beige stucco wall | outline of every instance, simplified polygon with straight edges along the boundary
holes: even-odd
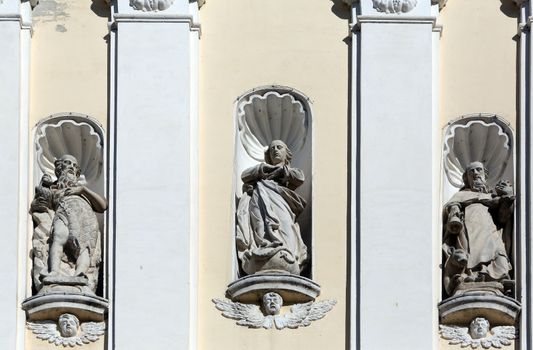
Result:
[[[509,121],[514,129],[516,114],[517,70],[516,66],[517,46],[517,23],[518,9],[511,0],[471,0],[467,1],[448,1],[446,7],[442,10],[439,22],[444,26],[440,43],[441,85],[440,112],[442,125],[451,120],[466,114],[484,112],[497,114]]]
[[[31,42],[30,103],[30,144],[33,144],[33,128],[42,119],[59,112],[76,112],[94,117],[106,130],[108,98],[107,72],[108,50],[106,41],[108,31],[107,26],[109,11],[103,0],[82,1],[60,0],[40,0],[39,5],[33,10],[34,32]],[[57,346],[38,339],[30,330],[25,329],[26,349],[37,350],[57,349]],[[106,347],[104,335],[96,342],[83,346],[87,349],[101,350]],[[33,185],[30,180],[29,201],[33,196]],[[30,164],[33,164],[33,152],[30,152]],[[31,291],[31,282],[28,278],[27,288]],[[32,265],[28,261],[28,269]],[[31,239],[30,232],[27,240]],[[34,168],[30,167],[30,173]]]
[[[496,114],[507,120],[515,130],[517,111],[517,58],[518,48],[517,23],[518,9],[511,0],[470,0],[468,1],[448,1],[446,7],[441,11],[439,21],[443,26],[440,48],[441,52],[440,59],[440,119],[442,128],[448,122],[463,115],[483,112]],[[460,349],[460,345],[450,345],[448,341],[441,338],[439,342],[439,350],[453,350]],[[514,349],[514,344],[502,349]]]
[[[200,12],[202,28],[200,67],[200,207],[198,348],[203,350],[220,349],[345,349],[346,285],[347,180],[348,60],[349,48],[343,40],[348,36],[347,19],[348,14],[332,9],[333,2],[320,0],[227,0],[207,2]],[[252,88],[268,84],[284,85],[297,89],[311,98],[313,112],[314,142],[313,207],[314,215],[314,280],[322,286],[321,299],[334,299],[339,302],[326,317],[306,328],[282,331],[249,329],[237,326],[233,320],[223,318],[210,300],[223,297],[228,283],[232,281],[232,251],[233,237],[232,186],[234,154],[234,103],[237,97]]]
[[[108,31],[107,26],[109,11],[103,0],[81,1],[57,0],[41,0],[39,4],[33,11],[34,33],[31,44],[30,128],[34,126],[41,118],[60,112],[76,112],[92,116],[105,126],[107,119],[107,61],[108,51],[106,42]]]

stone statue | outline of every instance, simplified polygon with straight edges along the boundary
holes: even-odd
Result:
[[[262,303],[264,310],[267,315],[276,315],[280,313],[281,308],[283,304],[283,300],[281,296],[277,293],[273,292],[269,292],[264,294],[262,299]]]
[[[507,182],[500,181],[493,192],[486,184],[487,170],[481,162],[473,162],[468,165],[463,177],[464,187],[452,197],[444,207],[444,232],[443,237],[444,269],[444,287],[449,297],[455,294],[458,287],[466,283],[503,282],[509,280],[511,267],[509,255],[512,232],[512,224],[514,201],[513,187]]]
[[[471,321],[469,327],[454,326],[440,325],[440,333],[443,339],[450,340],[449,344],[456,345],[454,344],[460,345],[462,349],[470,346],[473,350],[481,347],[485,349],[496,348],[501,348],[512,344],[512,340],[516,339],[516,331],[514,326],[496,326],[491,329],[489,321],[482,317],[477,317]]]
[[[98,340],[101,336],[105,334],[105,322],[90,322],[80,323],[79,319],[74,314],[65,313],[60,315],[57,323],[53,321],[48,321],[28,322],[27,326],[39,339],[47,341],[56,345],[68,346],[73,347],[77,345],[82,346]]]
[[[334,300],[312,301],[305,303],[297,304],[293,304],[288,313],[280,314],[283,303],[283,299],[280,294],[271,291],[264,294],[261,299],[263,312],[258,305],[225,300],[213,299],[216,308],[221,311],[223,316],[232,319],[237,320],[237,325],[253,328],[261,328],[270,329],[274,327],[280,330],[286,328],[296,328],[309,326],[312,322],[322,318],[333,308],[336,303]]]
[[[290,167],[292,154],[283,141],[273,140],[265,152],[265,162],[247,169],[242,173],[243,189],[244,193],[239,202],[237,212],[237,223],[236,236],[238,255],[243,271],[250,275],[259,271],[274,270],[281,270],[299,275],[307,262],[307,248],[302,239],[299,226],[296,220],[305,208],[306,203],[304,199],[294,191],[298,187],[304,182],[304,173],[299,169]]]
[[[78,330],[80,326],[80,323],[77,317],[71,314],[61,314],[58,320],[59,331],[62,337],[68,338],[69,337],[73,337],[78,335]]]
[[[33,253],[34,259],[33,274],[35,286],[39,291],[46,280],[55,284],[72,285],[72,278],[77,278],[78,282],[83,279],[93,293],[96,289],[99,265],[101,261],[100,234],[98,221],[95,213],[103,213],[107,208],[107,203],[105,199],[85,186],[79,183],[80,168],[76,159],[70,155],[64,155],[54,163],[57,180],[53,181],[49,175],[45,174],[35,192],[35,196],[30,209],[34,222]]]

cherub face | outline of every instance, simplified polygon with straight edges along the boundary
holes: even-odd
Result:
[[[269,292],[264,295],[262,299],[264,309],[268,315],[275,315],[279,314],[283,301],[282,297],[278,294],[273,292]]]
[[[58,322],[59,326],[59,330],[61,335],[66,338],[76,336],[78,332],[79,322],[79,321],[76,316],[75,316],[71,314],[62,314],[59,318]]]
[[[489,321],[484,318],[478,317],[473,320],[470,324],[470,334],[473,339],[478,339],[486,337],[490,329],[490,325]]]

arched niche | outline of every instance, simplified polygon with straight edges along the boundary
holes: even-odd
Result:
[[[515,225],[515,213],[517,193],[515,173],[515,143],[513,130],[505,120],[494,114],[481,113],[463,116],[449,123],[444,130],[443,141],[442,212],[442,301],[439,305],[440,322],[444,327],[469,324],[476,318],[488,320],[492,326],[515,326],[521,307],[517,293],[520,289],[517,243],[519,235]]]
[[[77,160],[81,169],[80,183],[102,196],[106,196],[106,180],[104,144],[105,136],[104,129],[95,119],[83,114],[71,112],[55,114],[41,120],[34,128],[33,178],[34,188],[38,186],[44,173],[50,176],[55,180],[54,165],[55,160],[66,154],[74,156]],[[33,251],[32,256],[33,260],[32,277],[33,283],[32,287],[34,293],[40,288],[38,280],[40,262],[35,252],[39,245],[43,246],[43,237],[49,234],[46,221],[51,218],[44,218],[43,227],[36,226],[34,217]],[[103,261],[100,265],[98,276],[96,295],[103,296],[105,288],[103,275],[105,259],[105,214],[96,213],[101,236],[100,243]]]
[[[501,179],[515,183],[514,171],[515,167],[514,160],[514,134],[508,122],[496,115],[484,113],[466,115],[448,123],[445,129],[443,141],[443,167],[444,171],[443,184],[443,201],[448,200],[452,194],[463,186],[462,176],[468,164],[474,161],[481,161],[487,168],[489,175],[487,179],[488,184],[492,187]]]
[[[294,89],[283,86],[264,86],[248,91],[237,99],[235,113],[235,149],[234,172],[234,212],[236,212],[239,201],[243,195],[241,174],[246,169],[265,161],[263,154],[272,140],[282,140],[293,153],[291,167],[301,169],[305,175],[305,182],[295,190],[308,203],[297,219],[303,241],[307,247],[308,261],[300,276],[311,278],[313,257],[312,180],[313,161],[312,152],[312,113],[308,98],[302,93]],[[244,273],[235,254],[236,277],[242,277]],[[234,224],[234,237],[236,229]]]

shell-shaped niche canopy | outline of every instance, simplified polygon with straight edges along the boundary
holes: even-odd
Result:
[[[301,102],[297,100],[290,93],[280,93],[276,91],[271,91],[264,93],[253,94],[246,100],[241,102],[238,108],[238,131],[242,144],[249,156],[258,161],[264,161],[264,151],[271,141],[276,140],[281,140],[294,152],[300,151],[303,147],[306,141],[308,126],[307,114],[304,107]]]
[[[487,181],[490,186],[494,186],[498,181],[503,180],[514,181],[508,176],[512,177],[513,159],[513,134],[509,124],[499,117],[492,114],[476,114],[464,116],[454,121],[449,124],[444,137],[444,169],[449,183],[458,188],[463,186],[462,176],[468,164],[475,161],[479,161],[483,163],[488,171],[488,177]]]
[[[102,174],[103,168],[103,131],[100,125],[96,121],[89,117],[81,114],[71,113],[60,113],[52,116],[42,121],[37,125],[35,137],[36,155],[36,161],[41,171],[54,177],[54,161],[66,154],[72,155],[77,159],[81,169],[81,173],[80,180],[90,183],[98,182]]]

